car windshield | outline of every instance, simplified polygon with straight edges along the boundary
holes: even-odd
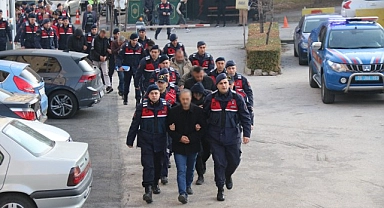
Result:
[[[79,65],[82,70],[86,72],[91,72],[95,70],[93,67],[93,66],[92,62],[88,59],[86,58],[84,58],[79,61]]]
[[[14,120],[8,124],[3,130],[3,133],[13,140],[33,155],[37,157],[38,157],[45,154],[49,151],[54,147],[55,142],[49,139],[33,129],[21,122],[16,120]]]
[[[314,29],[315,29],[319,27],[321,23],[328,21],[328,18],[320,18],[316,19],[307,19],[304,23],[303,32],[305,33],[309,33]]]
[[[329,48],[340,49],[351,49],[374,48],[384,48],[384,33],[383,29],[350,29],[348,30],[334,30],[330,32],[329,40],[328,44]]]

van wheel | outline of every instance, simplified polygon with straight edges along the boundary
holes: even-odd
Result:
[[[58,90],[49,95],[48,116],[51,118],[58,118],[65,119],[74,116],[78,109],[78,105],[76,97],[70,92],[65,90]]]
[[[330,104],[334,103],[335,99],[335,94],[334,94],[329,90],[326,88],[324,74],[322,75],[321,84],[321,94],[322,102],[325,104]]]
[[[36,206],[32,200],[28,197],[24,195],[20,194],[16,194],[12,193],[13,194],[7,194],[0,197],[0,208],[6,208],[10,207],[15,208],[36,208]]]

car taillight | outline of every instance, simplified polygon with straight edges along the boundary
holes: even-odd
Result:
[[[78,81],[84,83],[85,82],[89,82],[95,79],[96,79],[97,75],[95,74],[91,75],[85,75],[81,76],[80,80]]]
[[[34,110],[30,108],[29,109],[15,108],[11,108],[12,111],[21,118],[27,120],[36,120],[36,114]]]
[[[26,81],[19,77],[15,76],[14,75],[13,80],[19,90],[29,93],[35,93],[35,91],[33,87]]]
[[[80,168],[78,166],[71,168],[68,179],[67,184],[67,186],[75,186],[79,184],[85,177],[89,170],[91,165],[91,164],[90,160],[89,162],[85,169],[81,172]]]
[[[350,5],[352,2],[353,1],[348,1],[344,3],[343,6],[344,9],[350,9]]]

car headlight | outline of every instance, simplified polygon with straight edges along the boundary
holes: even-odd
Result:
[[[308,43],[306,42],[301,42],[300,46],[305,49],[309,48],[308,47]]]
[[[339,72],[344,72],[348,71],[348,69],[346,65],[344,64],[335,63],[329,60],[327,62],[328,64],[334,71]]]

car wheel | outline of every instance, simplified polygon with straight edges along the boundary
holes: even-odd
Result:
[[[316,83],[313,77],[314,76],[313,71],[313,63],[312,60],[309,64],[309,84],[311,88],[319,88],[318,84]]]
[[[36,208],[36,206],[32,200],[28,197],[20,194],[7,194],[5,195],[0,197],[0,208],[6,208],[10,207],[15,208]]]
[[[321,94],[322,102],[325,104],[330,104],[334,103],[335,99],[335,94],[334,94],[329,90],[326,88],[324,74],[322,75],[321,84]]]
[[[296,52],[296,47],[294,46],[294,57],[298,57],[298,53]],[[295,45],[295,44],[294,44]]]
[[[301,53],[297,54],[299,55],[299,65],[308,65],[308,61],[302,58],[302,54]]]
[[[73,116],[74,116],[77,111],[78,107],[78,105],[77,101],[75,97],[71,92],[64,90],[58,90],[60,91],[56,91],[49,95],[49,97],[48,116],[52,118],[63,118],[61,119],[69,118]]]

